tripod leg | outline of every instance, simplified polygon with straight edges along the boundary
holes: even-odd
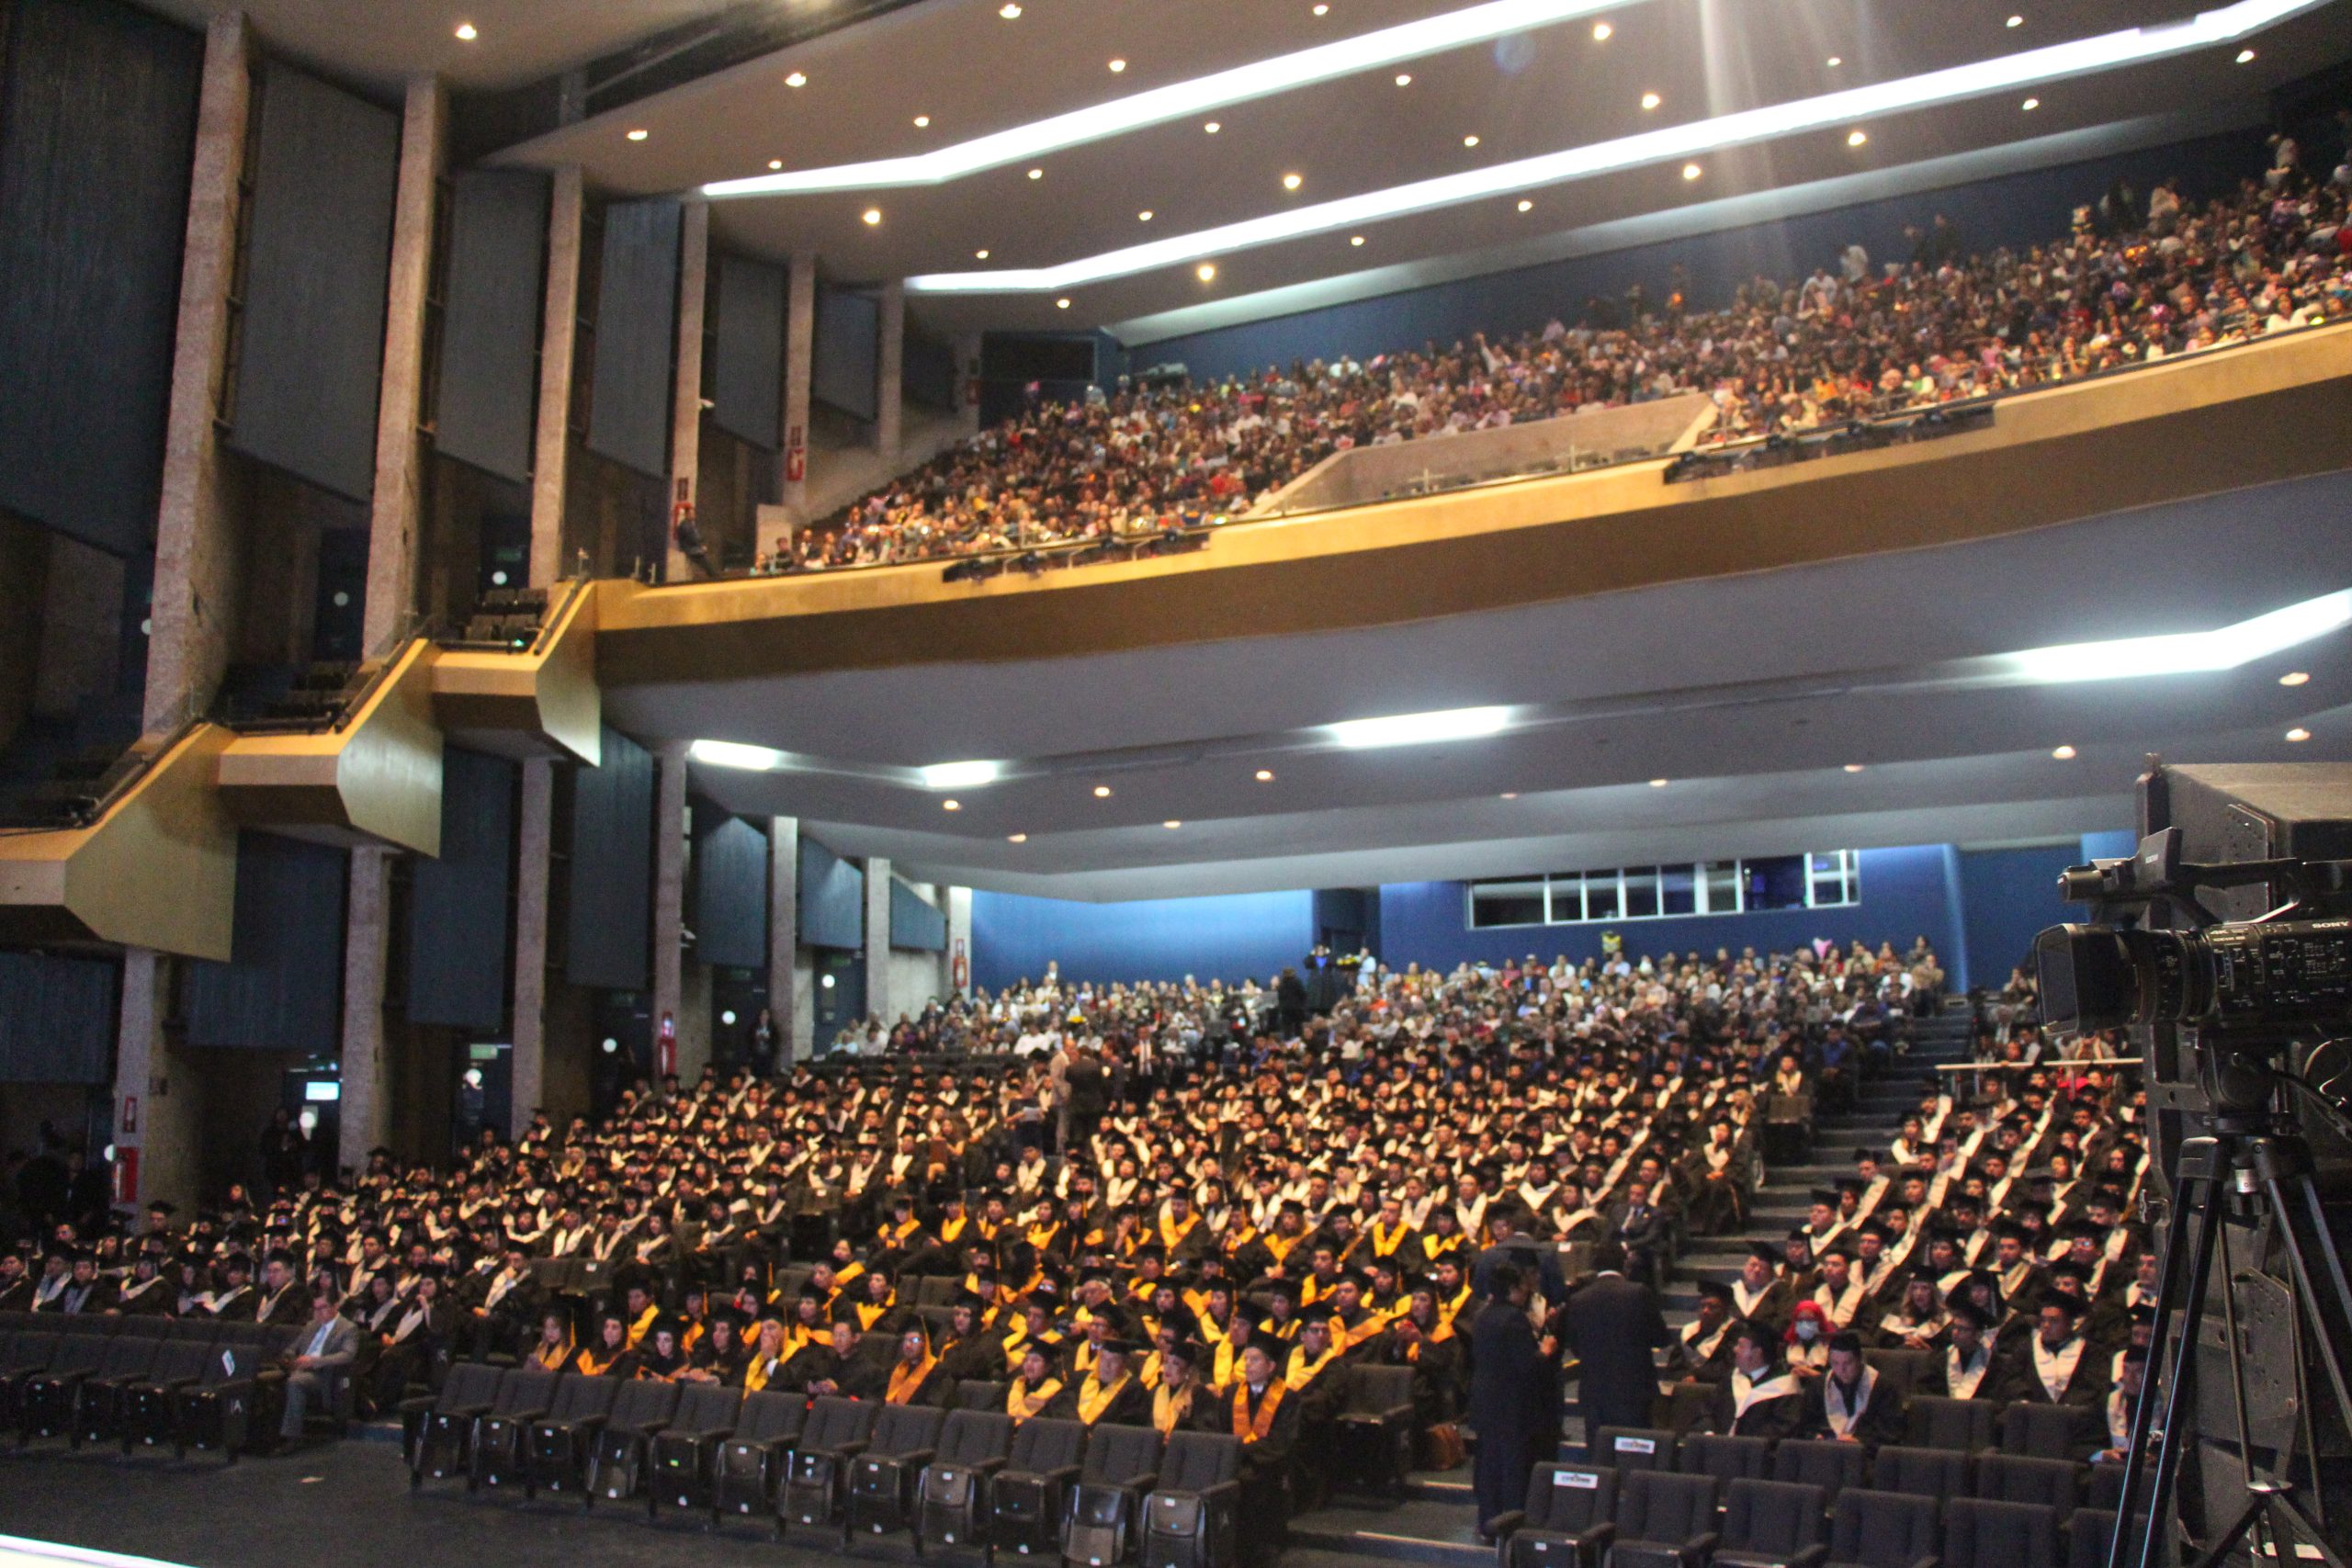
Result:
[[[2280,1235],[2285,1242],[2296,1282],[2311,1309],[2318,1333],[2314,1335],[2338,1404],[2339,1416],[2352,1422],[2352,1393],[2347,1387],[2333,1329],[2318,1309],[2321,1297],[2311,1274],[2293,1216],[2278,1179],[2265,1181],[2265,1190],[2278,1218]],[[2340,1308],[2352,1314],[2352,1300],[2343,1295],[2344,1280],[2310,1176],[2305,1173],[2297,1182],[2328,1252]]]
[[[2176,1193],[2173,1240],[2188,1225],[2187,1210],[2195,1208],[2195,1248],[2181,1298],[2182,1324],[2164,1387],[2164,1433],[2142,1537],[2138,1568],[2157,1568],[2158,1514],[2176,1485],[2182,1448],[2179,1430],[2219,1228],[2221,1174],[2210,1170],[2197,1180],[2203,1189],[2203,1201],[2190,1204],[2191,1181],[2184,1177]],[[2140,1460],[2149,1438],[2156,1392],[2153,1382],[2144,1388],[2134,1415],[2132,1450],[2118,1513],[2118,1527],[2109,1555],[2109,1568],[2125,1568],[2125,1544],[2138,1489]],[[2154,1331],[2159,1336],[2167,1329],[2168,1308],[2175,1299],[2177,1252],[2168,1251]],[[2151,1341],[2161,1349],[2164,1341],[2158,1337]]]

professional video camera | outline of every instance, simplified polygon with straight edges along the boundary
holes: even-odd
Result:
[[[2065,898],[2090,906],[2093,921],[2045,930],[2036,942],[2044,1018],[2053,1034],[2127,1028],[2143,1063],[2155,1156],[2143,1204],[2164,1228],[2151,1366],[2135,1414],[2132,1451],[2156,1461],[2129,1472],[2109,1568],[2309,1558],[2341,1568],[2352,1549],[2352,1301],[2343,1259],[2352,1229],[2352,765],[2166,766],[2156,762],[2140,781],[2140,843],[2134,855],[2070,869],[2060,880]]]

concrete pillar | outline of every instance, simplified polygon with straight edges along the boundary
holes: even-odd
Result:
[[[903,281],[894,279],[884,285],[877,297],[878,321],[876,378],[876,448],[884,457],[895,460],[899,456],[902,441],[902,420],[905,295]]]
[[[231,288],[250,103],[250,35],[242,12],[214,17],[208,29],[179,299],[159,514],[143,724],[150,732],[170,729],[189,711],[209,702],[228,663],[235,614],[238,554],[220,492],[217,428],[229,333]]]
[[[522,763],[518,829],[511,1074],[510,1135],[518,1139],[529,1126],[535,1111],[545,1105],[546,1008],[554,761],[533,758]]]
[[[702,409],[703,350],[708,265],[708,205],[691,201],[683,210],[671,463],[673,522],[679,507],[697,504]],[[688,581],[694,570],[678,548],[673,530],[667,547],[665,581]]]
[[[808,513],[806,466],[808,459],[811,399],[817,258],[811,252],[794,254],[789,266],[785,367],[782,481],[778,499],[787,511],[791,526],[796,532],[811,521]],[[799,478],[793,477],[796,462],[799,467]]]
[[[424,338],[438,192],[446,149],[447,96],[437,77],[418,76],[407,85],[388,290],[362,648],[370,658],[388,653],[411,626],[424,490],[425,457],[420,427],[424,380]]]
[[[390,850],[378,846],[352,849],[347,901],[341,1063],[339,1164],[356,1170],[365,1170],[370,1149],[386,1143],[390,1124],[390,1087],[385,1051],[384,1004],[390,935]]]
[[[138,1206],[161,1199],[191,1209],[199,1197],[202,1124],[201,1079],[190,1066],[179,1060],[165,1032],[172,959],[151,950],[125,949],[116,1071],[114,1123],[118,1167],[136,1165],[136,1179],[119,1187],[118,1201]]]
[[[799,1010],[797,994],[797,852],[799,830],[797,818],[778,816],[771,819],[769,836],[771,857],[769,882],[767,985],[770,1012],[779,1032],[778,1071],[788,1071],[792,1062],[806,1055],[810,1043],[795,1022]]]
[[[949,985],[954,995],[967,997],[971,994],[975,958],[971,944],[972,920],[972,888],[960,886],[943,886],[948,934]]]
[[[583,180],[581,169],[575,165],[556,170],[552,184],[533,471],[528,581],[531,586],[547,587],[564,575],[571,564],[564,558],[564,519],[578,318],[583,209]]]
[[[897,1015],[891,976],[890,918],[892,873],[890,861],[880,857],[867,857],[865,866],[865,1012],[880,1021],[886,1030],[895,1025]]]
[[[978,403],[977,391],[981,339],[978,333],[958,333],[954,341],[955,365],[954,387],[956,412],[977,413]]]
[[[682,1081],[690,1082],[684,1071],[689,1021],[684,1017],[682,967],[683,900],[686,872],[686,800],[687,756],[683,745],[666,747],[658,758],[656,808],[652,974],[652,1020],[657,1035],[665,1014],[673,1021],[680,1039],[679,1067]]]

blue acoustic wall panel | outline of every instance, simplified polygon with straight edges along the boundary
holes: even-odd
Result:
[[[570,868],[567,972],[571,984],[625,990],[643,989],[650,984],[655,768],[652,754],[608,727],[602,733],[601,766],[574,770]]]
[[[116,0],[20,0],[4,24],[7,60],[0,79],[0,505],[118,556],[145,548],[155,526],[203,46],[202,36]]]
[[[909,886],[894,877],[891,885],[890,945],[899,949],[941,952],[945,951],[947,932],[945,913],[926,901]]]
[[[538,344],[550,186],[546,175],[527,170],[469,169],[454,176],[435,434],[436,450],[510,481],[528,482],[533,458]]]
[[[859,865],[840,857],[805,832],[798,840],[798,939],[804,945],[856,951],[864,947],[865,873]]]
[[[237,448],[337,495],[365,502],[372,491],[389,264],[401,133],[400,117],[272,59],[264,65],[231,438]]]
[[[786,307],[786,276],[782,267],[723,253],[717,259],[714,307],[712,418],[718,426],[763,451],[775,451],[780,439],[782,360]]]
[[[443,819],[439,856],[415,858],[409,907],[408,1013],[413,1021],[496,1032],[505,1021],[511,923],[509,916],[517,766],[511,761],[450,747],[444,753]]]
[[[878,303],[873,296],[849,290],[820,288],[817,294],[812,372],[812,396],[818,401],[870,423],[876,416],[876,370],[878,338]]]
[[[638,472],[660,478],[667,473],[682,214],[681,204],[671,198],[614,204],[605,214],[588,444],[591,449]]]
[[[298,1050],[330,1055],[338,1052],[348,854],[340,849],[254,830],[240,834],[231,962],[192,961],[186,976],[187,1039],[190,1044]]]
[[[11,951],[0,953],[0,1083],[51,1084],[107,1084],[112,1081],[113,1051],[119,1025],[119,963]]]
[[[1313,942],[1313,895],[1301,891],[1096,904],[980,891],[972,897],[974,983],[993,990],[1044,974],[1048,964],[1057,962],[1065,979],[1093,981],[1210,979],[1270,981],[1285,966],[1297,965]]]
[[[694,807],[695,954],[706,964],[764,971],[768,959],[769,838],[754,822],[729,815],[715,806],[698,801]]]
[[[1998,990],[2015,966],[2028,965],[2034,937],[2045,927],[2085,918],[2083,909],[2064,903],[2056,890],[2059,873],[2083,860],[2081,841],[2070,840],[2057,845],[1963,851],[1959,854],[1970,962],[1968,983]]]

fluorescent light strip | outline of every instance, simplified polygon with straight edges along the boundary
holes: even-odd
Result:
[[[786,753],[761,746],[714,739],[697,739],[688,748],[691,760],[710,765],[751,771],[775,772],[786,767]]]
[[[997,781],[1002,774],[1002,764],[992,761],[966,761],[926,765],[915,770],[925,788],[935,789],[980,787]]]
[[[1002,294],[1057,291],[1295,238],[1767,141],[1804,131],[2117,68],[2230,42],[2330,0],[2239,0],[2177,24],[2130,29],[1775,106],[1770,106],[1338,199],[1120,249],[1045,268],[922,275],[905,280],[910,293]]]
[[[918,154],[714,182],[699,189],[710,200],[933,185],[1179,118],[1467,45],[1606,11],[1622,12],[1645,0],[1488,0],[1482,4],[1146,91]]]
[[[2046,647],[1999,657],[1998,662],[2014,677],[2037,683],[2058,683],[2174,674],[2226,671],[2352,626],[2352,589],[2301,602],[2226,626],[2201,632],[2161,635]]]
[[[1385,716],[1334,723],[1325,727],[1326,733],[1341,747],[1365,749],[1484,737],[1498,733],[1510,724],[1512,710],[1503,706],[1485,706]]]

